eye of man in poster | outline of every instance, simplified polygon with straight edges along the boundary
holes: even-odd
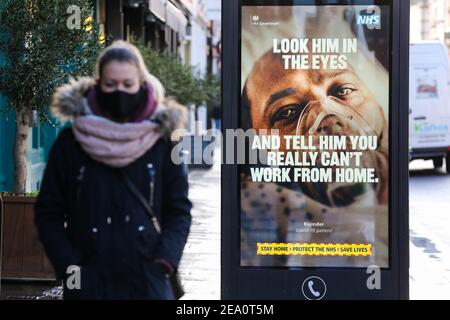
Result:
[[[366,267],[374,264],[382,268],[389,268],[389,141],[390,75],[390,5],[378,4],[374,5],[287,5],[271,6],[243,5],[241,15],[241,96],[240,116],[241,128],[255,129],[258,134],[251,139],[250,148],[264,153],[264,161],[240,166],[241,246],[241,267]]]

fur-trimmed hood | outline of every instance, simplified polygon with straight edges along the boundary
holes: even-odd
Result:
[[[50,110],[53,115],[62,121],[72,121],[75,116],[86,114],[91,114],[92,112],[88,102],[87,93],[96,83],[94,79],[89,77],[85,77],[77,79],[72,79],[69,83],[58,87],[53,95],[52,102],[50,106]],[[173,98],[166,98],[162,103],[158,103],[155,111],[150,118],[159,124],[159,133],[165,138],[170,139],[173,132],[177,129],[185,128],[188,120],[187,112],[187,108],[178,103]]]

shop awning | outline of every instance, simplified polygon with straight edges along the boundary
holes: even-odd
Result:
[[[184,6],[185,7],[187,8],[191,15],[195,16],[196,12],[194,5],[193,0],[181,0],[181,2]]]
[[[149,0],[149,10],[159,19],[164,22],[166,21],[166,4],[167,0]]]
[[[186,33],[186,28],[188,21],[186,17],[181,10],[178,9],[174,4],[169,1],[167,1],[166,8],[166,21],[167,25],[175,31],[178,32],[181,37],[184,37]]]

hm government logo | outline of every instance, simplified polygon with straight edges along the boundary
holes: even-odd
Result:
[[[360,25],[364,25],[369,29],[381,29],[381,11],[379,6],[371,5],[373,6],[369,6],[366,10],[360,12],[360,13],[357,18],[357,24]]]
[[[254,25],[256,22],[256,25],[259,21],[259,16],[255,15],[253,16],[251,16],[251,21]]]
[[[256,15],[252,15],[251,17],[250,15],[250,21],[251,25],[258,26],[276,26],[280,25],[280,22],[278,21],[261,21],[260,16]]]

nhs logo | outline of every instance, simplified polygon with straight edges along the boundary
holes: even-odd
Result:
[[[360,25],[376,25],[380,24],[381,20],[380,21],[380,16],[376,15],[359,15],[357,23]]]
[[[358,16],[357,17],[357,24],[359,25],[363,25],[367,26],[368,29],[381,29],[381,17],[380,13],[381,11],[379,7],[377,6],[370,6],[365,10],[360,12]]]

